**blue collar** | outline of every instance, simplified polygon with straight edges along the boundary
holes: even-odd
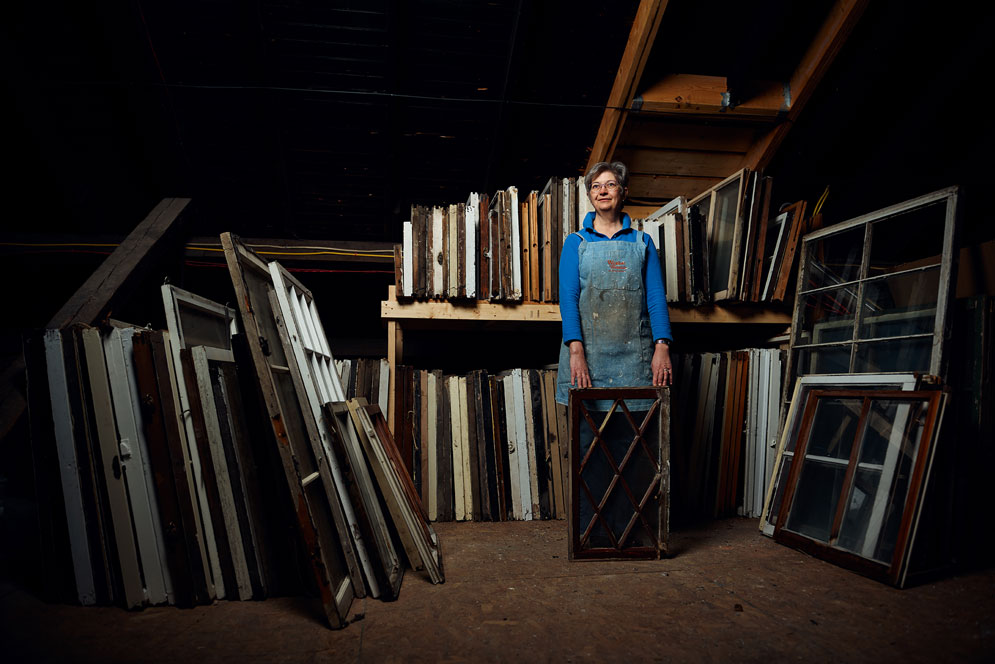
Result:
[[[583,229],[593,234],[602,235],[593,228],[593,222],[595,218],[595,212],[587,212],[583,222]],[[617,235],[631,230],[631,219],[627,213],[623,213],[622,220],[622,229],[615,234]]]

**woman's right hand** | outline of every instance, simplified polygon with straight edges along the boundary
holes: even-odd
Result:
[[[580,388],[588,388],[593,387],[590,376],[582,342],[578,340],[572,340],[569,345],[571,379],[570,386]]]

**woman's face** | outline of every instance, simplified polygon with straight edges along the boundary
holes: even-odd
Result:
[[[625,191],[620,185],[614,173],[609,169],[600,174],[592,181],[589,193],[591,202],[597,212],[610,216],[616,215],[620,210],[624,201]]]

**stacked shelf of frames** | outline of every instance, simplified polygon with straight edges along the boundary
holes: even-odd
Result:
[[[496,323],[516,325],[557,324],[561,321],[557,303],[523,303],[509,304],[480,301],[470,304],[457,304],[447,301],[406,301],[397,299],[395,287],[389,286],[387,300],[381,301],[381,318],[387,323],[388,359],[390,366],[389,426],[394,432],[396,415],[396,368],[404,362],[404,327],[429,328],[439,330],[480,326]],[[670,322],[678,327],[675,336],[679,337],[680,325],[690,323],[763,325],[775,333],[788,329],[791,323],[791,313],[782,310],[755,304],[723,305],[713,303],[697,305],[669,303]],[[557,361],[555,355],[550,362]]]

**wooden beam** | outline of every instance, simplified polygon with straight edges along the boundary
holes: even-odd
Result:
[[[610,159],[624,123],[628,109],[635,95],[635,91],[656,37],[668,0],[641,0],[629,36],[598,132],[586,167],[585,172],[596,163]]]
[[[772,120],[789,110],[790,99],[784,83],[767,81],[752,82],[744,89],[752,92],[735,107],[730,107],[726,102],[728,87],[726,77],[686,74],[670,74],[651,86],[634,100],[633,106],[642,112],[677,113],[711,116],[725,120],[747,116]]]
[[[126,297],[156,261],[170,246],[169,240],[175,237],[182,223],[181,218],[190,201],[188,198],[164,198],[148,215],[101,264],[87,280],[53,317],[46,327],[50,329],[58,329],[74,323],[93,324],[107,316],[115,305]]]
[[[762,170],[766,168],[804,107],[843,46],[866,7],[868,0],[837,0],[790,79],[791,104],[785,121],[755,143],[744,159],[743,166],[755,170]]]
[[[690,199],[722,181],[723,177],[666,176],[659,176],[644,174],[634,174],[630,176],[629,189],[629,199],[641,199],[670,200],[680,195]]]

